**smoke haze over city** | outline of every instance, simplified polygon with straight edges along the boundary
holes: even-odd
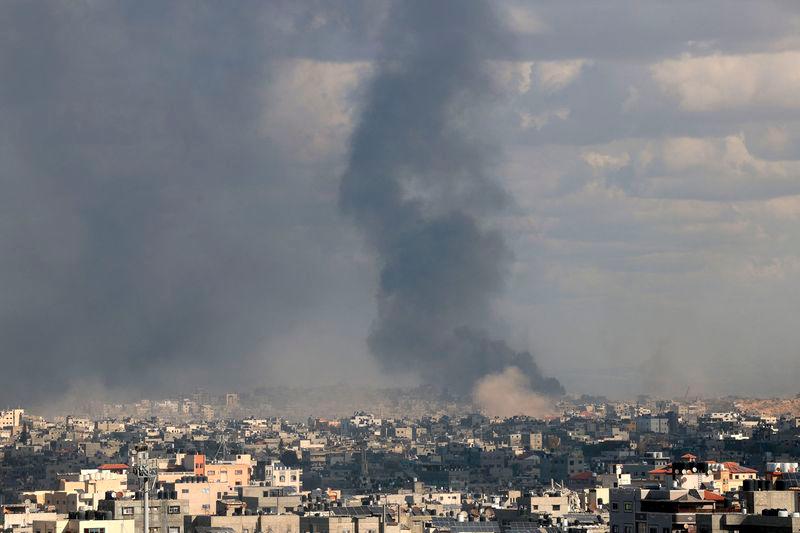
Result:
[[[493,400],[504,393],[529,411],[547,410],[547,399],[564,393],[683,394],[687,384],[699,394],[797,393],[796,295],[800,289],[800,40],[800,10],[794,2],[581,3],[506,1],[391,2],[350,0],[342,2],[3,2],[0,7],[0,404],[40,404],[81,392],[132,397],[201,388],[217,391],[290,384],[439,385],[505,413]]]

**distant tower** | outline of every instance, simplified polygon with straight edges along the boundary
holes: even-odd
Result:
[[[226,407],[230,409],[238,407],[239,403],[239,395],[236,393],[227,393],[225,399],[226,397]]]

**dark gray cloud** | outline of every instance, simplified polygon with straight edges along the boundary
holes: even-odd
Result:
[[[0,153],[3,157],[0,172],[0,280],[3,296],[0,306],[0,401],[43,402],[79,386],[143,392],[240,386],[266,379],[269,360],[264,351],[268,342],[304,319],[327,292],[336,250],[347,234],[336,230],[335,175],[322,184],[311,171],[292,161],[263,133],[268,90],[281,72],[276,61],[297,52],[292,44],[324,9],[309,5],[306,13],[293,3],[245,2],[234,4],[137,2],[105,3],[4,2],[0,10]],[[347,29],[339,23],[338,32],[346,37]],[[336,21],[316,22],[330,28]]]
[[[479,135],[475,120],[492,96],[492,83],[485,68],[487,60],[508,49],[503,30],[491,6],[485,2],[441,2],[413,1],[397,3],[391,11],[383,44],[385,53],[370,87],[360,120],[353,134],[350,163],[341,183],[341,204],[344,212],[353,217],[377,254],[381,268],[378,295],[378,315],[369,338],[370,349],[388,369],[410,371],[427,380],[442,382],[459,391],[471,391],[478,378],[514,365],[523,370],[535,391],[556,394],[564,391],[555,379],[543,377],[530,354],[513,351],[503,341],[492,340],[487,332],[493,326],[492,301],[500,294],[511,254],[499,232],[487,228],[487,216],[502,207],[505,197],[494,176],[498,148]]]

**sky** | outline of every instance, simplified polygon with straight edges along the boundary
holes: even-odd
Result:
[[[375,1],[108,3],[87,1],[65,3],[11,1],[0,4],[0,405],[41,403],[72,394],[162,394],[201,386],[215,390],[292,383],[373,382],[382,386],[448,380],[445,369],[428,376],[418,363],[397,364],[405,355],[377,351],[374,340],[386,317],[386,267],[392,259],[343,201],[340,186],[352,173],[365,128],[391,140],[408,131],[383,118],[376,92],[386,88],[412,117],[431,108],[432,93],[454,105],[435,145],[448,165],[439,167],[433,150],[419,176],[454,168],[449,176],[405,182],[406,194],[422,197],[423,223],[458,211],[473,220],[480,236],[498,235],[496,277],[479,294],[477,320],[515,353],[530,352],[544,375],[556,377],[568,392],[620,397],[643,393],[781,395],[798,393],[800,248],[800,9],[796,2],[769,1],[443,2],[425,18],[398,3]],[[426,59],[424,76],[394,75],[415,69]],[[435,137],[418,122],[423,142]]]

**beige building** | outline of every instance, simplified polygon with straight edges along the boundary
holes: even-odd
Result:
[[[232,490],[237,486],[241,486],[250,485],[251,478],[253,472],[254,462],[249,454],[241,454],[231,461],[220,461],[205,464],[205,472],[209,482],[223,484],[227,490]]]
[[[70,512],[93,510],[97,509],[98,502],[104,498],[106,492],[125,493],[127,489],[127,475],[109,470],[91,469],[84,469],[78,473],[62,474],[59,479],[59,489],[49,491],[37,491],[25,494],[26,498],[46,506],[50,506],[60,513],[64,514]]]
[[[230,528],[236,533],[300,533],[300,516],[293,514],[284,514],[282,515],[267,515],[201,516],[195,518],[192,525],[198,532],[208,527],[219,528]]]
[[[163,488],[169,492],[174,492],[178,500],[186,503],[188,507],[188,513],[194,515],[207,515],[214,514],[216,507],[216,501],[228,491],[218,483],[211,483],[207,481],[198,481],[197,478],[189,478],[182,481],[177,481],[163,484]]]
[[[122,520],[120,519],[104,520],[57,519],[55,520],[35,520],[33,523],[33,533],[136,533],[133,520]]]
[[[51,512],[38,512],[36,503],[28,504],[16,504],[0,506],[0,531],[6,531],[16,533],[33,533],[33,522],[36,520],[54,520],[58,518],[57,513]]]
[[[381,533],[380,517],[330,516],[302,516],[300,519],[300,533]]]
[[[531,513],[546,513],[555,518],[559,518],[570,511],[570,503],[568,494],[556,491],[551,493],[547,492],[541,495],[533,495],[523,496],[519,498],[520,505]]]
[[[24,414],[24,409],[11,409],[9,410],[0,411],[0,430],[10,430],[14,433],[22,424],[22,418]]]

